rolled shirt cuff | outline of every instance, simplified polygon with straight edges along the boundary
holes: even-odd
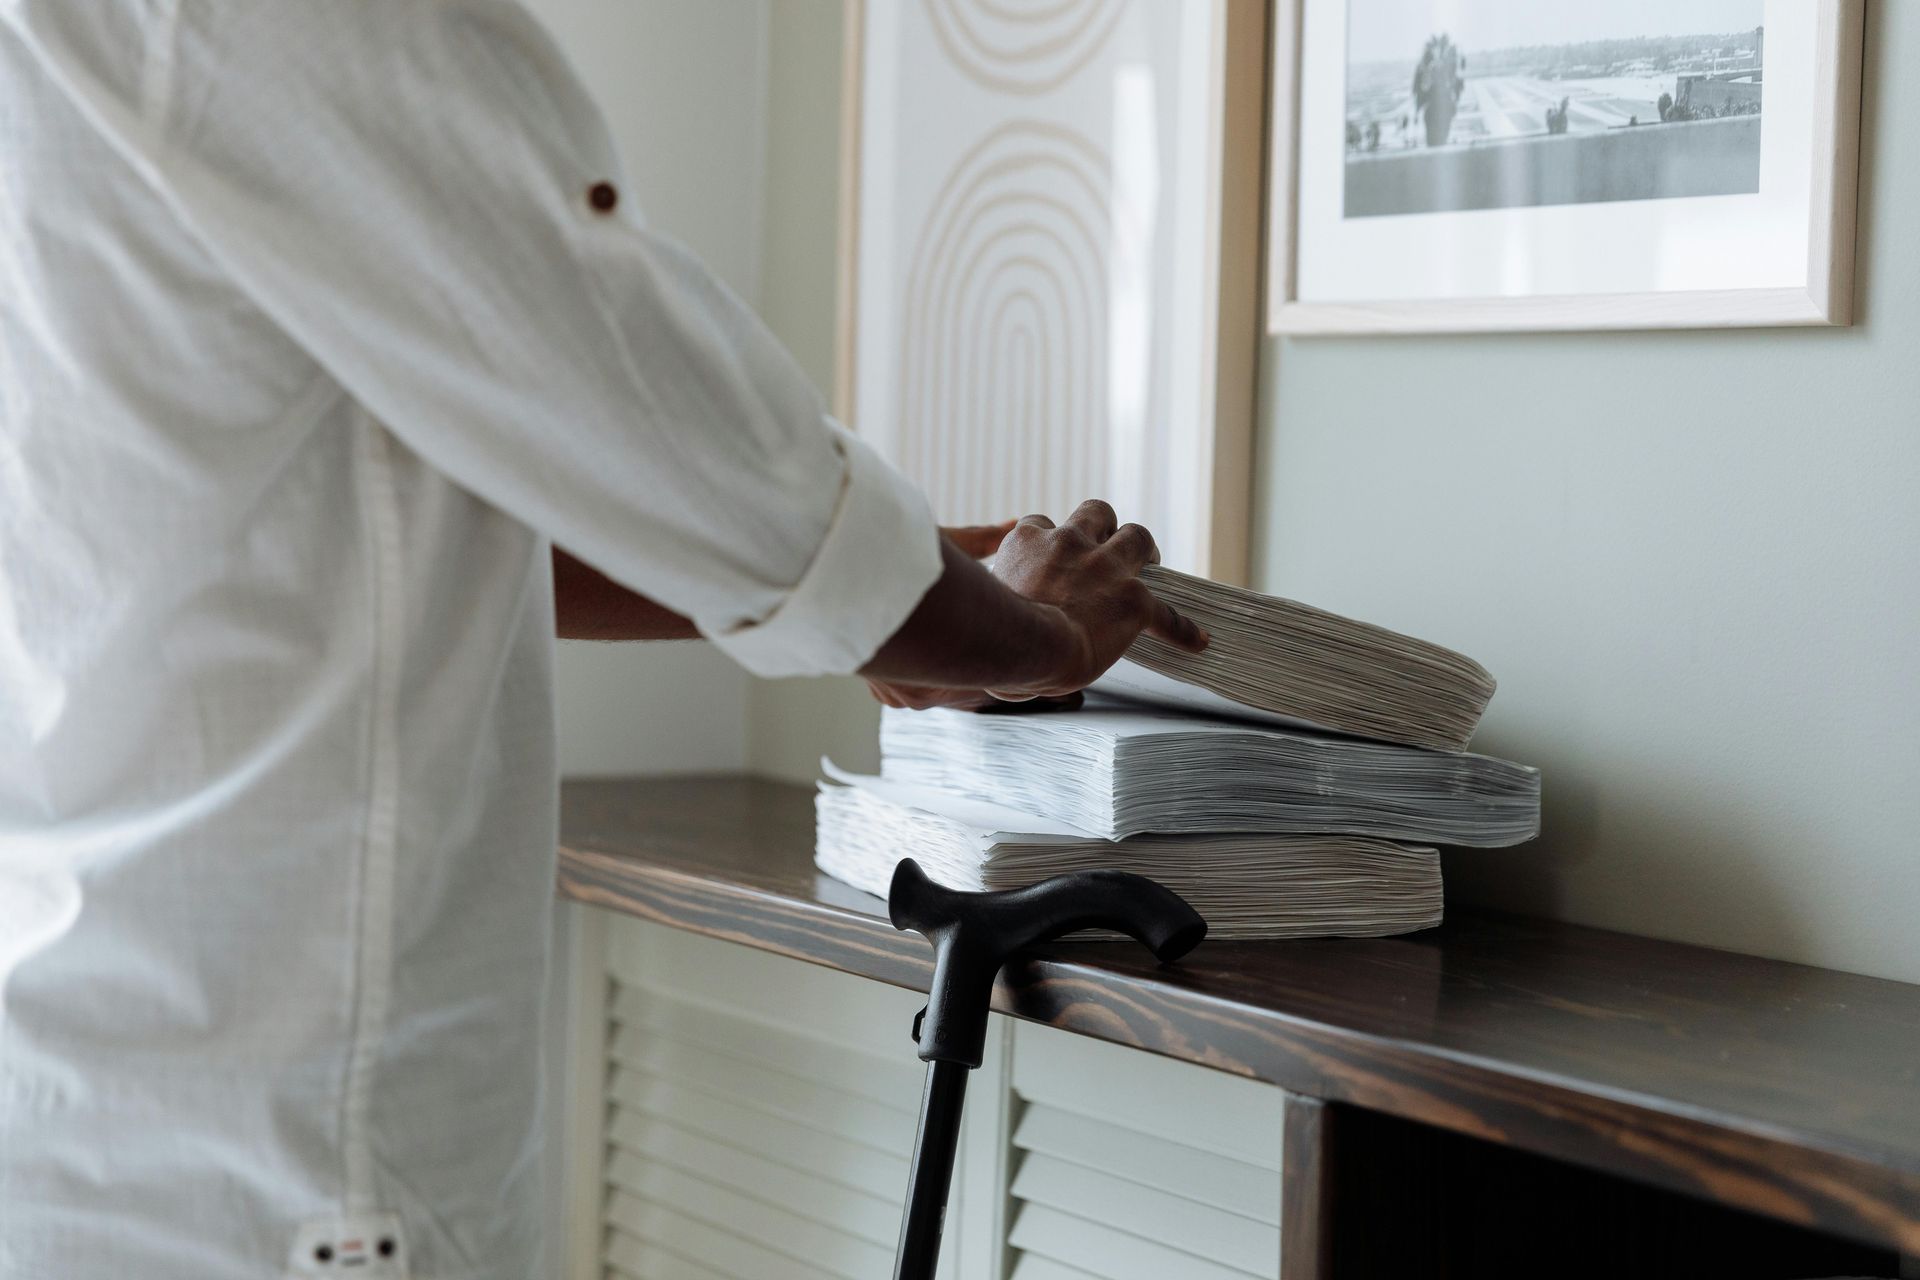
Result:
[[[823,541],[799,582],[772,613],[763,619],[710,638],[745,669],[764,677],[849,674],[864,666],[905,621],[943,572],[938,531],[925,497],[910,482],[843,426],[827,419],[847,464],[839,505]]]

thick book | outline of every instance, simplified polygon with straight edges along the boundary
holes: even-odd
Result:
[[[1117,841],[1144,834],[1244,833],[1360,835],[1421,844],[1498,847],[1529,841],[1540,829],[1541,778],[1534,768],[1484,756],[1419,750],[1261,724],[1182,714],[1095,696],[1082,709],[1005,715],[887,710],[881,720],[882,771],[888,780],[1000,804],[1062,825],[1079,835]]]
[[[1143,635],[1121,663],[1095,686],[1105,692],[1184,710],[1256,716],[1282,724],[1316,728],[1379,741],[1445,751],[1464,751],[1497,686],[1492,676],[1474,660],[1444,647],[1302,604],[1150,565],[1141,577],[1161,599],[1205,626],[1213,639],[1207,650],[1195,656]]]
[[[1436,850],[1365,837],[1334,835],[1206,835],[1144,836],[1118,841],[1095,839],[1031,814],[882,779],[853,777],[830,769],[838,783],[823,783],[817,798],[816,864],[825,874],[884,898],[899,859],[911,855],[933,879],[954,889],[984,891],[1023,887],[1063,872],[1113,868],[1149,876],[1185,897],[1208,921],[1210,938],[1239,940],[1394,935],[1436,926],[1443,916],[1441,870]]]

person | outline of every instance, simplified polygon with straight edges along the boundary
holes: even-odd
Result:
[[[1153,537],[1092,501],[1059,526],[1033,515],[1011,529],[991,571],[937,531],[922,496],[826,414],[816,392],[750,312],[637,214],[600,116],[552,42],[513,0],[148,4],[10,0],[0,3],[0,912],[0,1277],[13,1280],[258,1280],[266,1276],[521,1280],[543,1273],[538,1023],[557,838],[551,663],[554,634],[623,640],[700,635],[763,676],[859,671],[903,705],[1071,695],[1143,633],[1195,650],[1206,636],[1141,584]]]
[[[1411,90],[1417,113],[1425,120],[1426,143],[1430,148],[1447,145],[1465,87],[1466,60],[1446,33],[1441,33],[1428,38],[1414,73]]]

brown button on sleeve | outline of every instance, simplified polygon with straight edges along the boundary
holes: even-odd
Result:
[[[588,191],[588,202],[595,211],[604,214],[612,213],[617,207],[620,199],[618,188],[610,182],[602,181],[594,184]]]

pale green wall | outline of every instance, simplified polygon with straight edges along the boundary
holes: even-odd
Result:
[[[770,21],[766,207],[760,312],[771,329],[785,341],[824,392],[830,394],[834,372],[838,225],[841,26],[841,0],[774,0]],[[750,765],[759,772],[802,782],[817,778],[819,758],[825,753],[846,767],[867,770],[877,767],[878,709],[859,680],[755,681],[748,706],[747,752]]]
[[[767,0],[532,0],[530,7],[550,27],[605,111],[637,202],[652,225],[682,241],[743,297],[761,302],[762,214],[765,186]],[[556,676],[561,768],[569,776],[738,770],[746,763],[750,678],[726,657],[706,644],[613,645],[566,641],[558,647]]]
[[[835,300],[837,279],[841,89],[839,70],[842,53],[841,0],[773,0],[768,16],[765,178],[759,312],[829,396],[836,360]]]
[[[1920,327],[1920,3],[1874,0],[1869,35],[1860,324],[1852,330],[1288,342],[1269,351],[1258,464],[1256,555],[1258,585],[1448,642],[1482,659],[1503,682],[1477,745],[1545,766],[1547,835],[1537,848],[1450,858],[1450,887],[1456,894],[1584,921],[1920,981]]]

